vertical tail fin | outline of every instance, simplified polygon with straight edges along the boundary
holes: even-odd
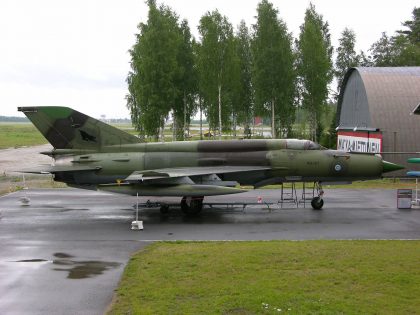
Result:
[[[43,107],[19,107],[18,110],[24,113],[49,142],[57,149],[84,149],[99,150],[102,146],[129,144],[139,142],[138,138],[125,132],[79,112],[67,107],[49,106]]]

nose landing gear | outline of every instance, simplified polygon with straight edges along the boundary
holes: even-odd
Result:
[[[314,197],[311,202],[311,205],[314,210],[321,210],[321,209],[323,206],[324,202],[322,198],[318,196],[319,197]]]
[[[324,193],[324,192],[320,183],[318,182],[315,183],[315,188],[318,195],[317,197],[312,198],[311,203],[312,208],[315,210],[321,210],[324,204],[322,197]]]

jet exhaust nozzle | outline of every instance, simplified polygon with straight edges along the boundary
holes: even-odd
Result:
[[[382,161],[383,171],[383,173],[385,173],[400,170],[405,168],[404,166],[397,164],[386,161]]]

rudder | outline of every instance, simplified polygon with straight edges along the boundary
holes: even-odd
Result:
[[[50,143],[57,149],[83,149],[100,150],[101,147],[106,146],[127,144],[139,142],[138,138],[123,131],[77,111],[67,107],[51,106],[43,106],[39,107],[19,107],[18,110],[24,113],[28,118]]]

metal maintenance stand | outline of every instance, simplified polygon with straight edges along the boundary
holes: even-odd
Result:
[[[284,183],[281,184],[281,199],[278,201],[278,205],[279,203],[282,209],[284,203],[294,204],[296,207],[297,209],[298,205],[298,201],[296,189],[296,185],[293,181],[291,184],[291,187],[289,191],[288,190],[284,188]]]
[[[416,207],[417,209],[420,205],[420,201],[418,198],[418,193],[419,189],[418,184],[418,179],[420,176],[420,171],[408,171],[407,174],[408,176],[416,178],[415,179],[415,198],[412,202],[412,205]],[[420,158],[410,158],[406,161],[409,163],[420,164]]]
[[[138,218],[138,194],[137,192],[136,207],[136,220],[131,222],[131,230],[143,230],[143,221],[139,221]]]
[[[24,196],[20,197],[21,206],[29,206],[30,204],[30,199],[27,195],[26,190],[27,192],[28,188],[26,185],[25,177],[23,173],[22,178],[23,187],[22,190],[24,190]]]
[[[415,199],[412,201],[412,205],[416,207],[420,207],[420,201],[418,197],[418,193],[419,189],[418,184],[418,177],[416,177],[415,180]]]

